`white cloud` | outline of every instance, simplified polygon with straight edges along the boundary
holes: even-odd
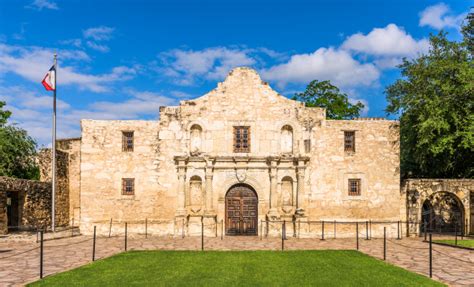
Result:
[[[54,1],[48,0],[34,0],[32,3],[24,7],[34,9],[41,11],[43,9],[48,9],[57,10],[59,9],[58,5]]]
[[[421,52],[426,52],[429,48],[429,43],[427,39],[416,40],[403,29],[394,24],[390,24],[383,28],[374,28],[371,32],[366,35],[359,33],[352,35],[345,40],[341,47],[344,49],[356,52],[379,56],[414,56]]]
[[[63,45],[70,45],[79,48],[82,46],[82,40],[78,38],[74,38],[76,39],[71,39],[59,41],[60,44]]]
[[[83,34],[84,38],[88,39],[92,39],[96,41],[104,41],[109,40],[112,38],[114,30],[116,29],[111,27],[105,26],[98,26],[100,27],[95,27],[89,28],[83,31]]]
[[[299,54],[293,55],[287,63],[279,64],[262,71],[263,78],[274,81],[277,81],[279,85],[283,86],[289,82],[296,83],[307,83],[315,79],[322,80],[329,80],[336,85],[341,87],[362,86],[367,86],[372,84],[379,79],[379,71],[372,63],[361,63],[354,59],[348,51],[331,48],[320,48],[314,52],[309,54]]]
[[[163,67],[159,67],[159,71],[164,73],[169,77],[175,78],[177,83],[187,85],[194,83],[196,77],[202,77],[206,79],[213,80],[221,79],[233,68],[237,66],[249,66],[253,65],[257,62],[251,55],[251,50],[233,48],[219,47],[214,47],[196,51],[176,49],[159,55],[163,63]]]
[[[132,89],[122,91],[129,97],[122,101],[99,101],[91,103],[84,109],[76,109],[64,101],[58,99],[58,114],[57,118],[58,134],[58,138],[75,137],[80,136],[80,128],[79,124],[81,119],[98,119],[103,120],[126,119],[139,119],[148,116],[157,120],[160,106],[176,104],[177,100],[172,98],[163,96],[157,93],[149,91],[139,91]],[[36,95],[26,88],[19,86],[12,87],[0,87],[0,99],[7,101],[6,109],[12,111],[12,115],[10,123],[14,123],[28,131],[29,135],[35,138],[40,145],[50,145],[51,139],[51,120],[52,100],[51,96]]]
[[[93,75],[79,72],[76,68],[67,64],[69,62],[82,62],[91,60],[85,52],[76,50],[60,50],[58,53],[59,64],[58,73],[58,85],[77,85],[80,89],[89,90],[95,92],[104,92],[109,90],[108,84],[133,78],[137,71],[135,67],[130,67],[120,66],[113,68],[110,73]],[[40,82],[49,68],[52,64],[52,56],[55,52],[47,48],[31,47],[26,48],[17,46],[11,46],[0,43],[0,76],[4,73],[9,72],[14,73],[24,78],[33,82]]]
[[[96,43],[91,41],[87,41],[86,43],[89,48],[96,50],[100,52],[106,53],[107,52],[110,50],[108,46],[99,44]]]
[[[420,13],[420,17],[419,24],[421,26],[429,26],[438,30],[446,28],[454,28],[458,29],[466,15],[464,13],[457,15],[453,14],[448,5],[442,3],[437,4],[428,7]]]

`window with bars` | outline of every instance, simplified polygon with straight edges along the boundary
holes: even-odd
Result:
[[[344,131],[344,151],[349,152],[355,152],[355,131]]]
[[[348,194],[351,196],[360,196],[361,194],[361,180],[359,179],[349,179],[348,182]]]
[[[122,134],[122,151],[127,152],[132,152],[134,148],[134,132],[132,131],[123,131]]]
[[[125,195],[134,195],[134,190],[135,192],[134,185],[134,178],[122,178],[122,194]]]
[[[237,153],[249,153],[250,151],[250,127],[246,126],[235,126],[234,129],[234,152]]]

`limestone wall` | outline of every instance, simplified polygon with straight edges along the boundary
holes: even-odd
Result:
[[[300,220],[405,220],[404,200],[399,187],[399,152],[398,123],[394,121],[374,120],[325,121],[325,110],[320,108],[306,108],[303,104],[280,95],[263,82],[253,69],[237,68],[215,89],[195,100],[182,101],[177,107],[160,107],[160,121],[82,121],[81,166],[81,231],[89,233],[95,223],[103,230],[108,230],[110,218],[119,221],[117,227],[125,222],[149,219],[156,223],[150,228],[159,233],[176,234],[182,227],[182,219],[186,221],[186,229],[190,234],[194,232],[190,225],[199,228],[199,216],[205,216],[209,223],[225,219],[225,194],[234,184],[245,183],[252,187],[258,196],[258,220],[289,220],[296,214]],[[250,126],[250,153],[233,153],[234,126]],[[356,152],[351,154],[344,153],[344,130],[356,130]],[[362,196],[352,197],[348,196],[347,179],[353,177],[362,178]],[[134,131],[135,151],[122,152],[122,131]],[[121,178],[135,178],[135,195],[121,195]],[[145,226],[140,224],[135,227],[140,231]]]
[[[154,220],[165,219],[172,220],[175,208],[173,189],[162,185],[158,180],[157,162],[158,146],[157,142],[158,128],[158,123],[150,121],[103,121],[81,120],[82,133],[81,154],[81,196],[80,200],[81,210],[81,232],[90,232],[94,225],[105,224],[107,228],[110,219],[121,222],[143,220],[147,217]],[[122,152],[122,131],[128,131],[133,130],[135,139],[133,152]],[[122,195],[122,178],[135,178],[135,195]],[[167,172],[173,173],[173,169]]]
[[[69,219],[70,225],[78,225],[80,221],[80,162],[81,164],[80,155],[81,138],[73,138],[71,139],[63,139],[57,141],[57,148],[63,152],[67,153],[68,167],[67,174],[69,190]]]
[[[51,184],[46,182],[42,182],[31,180],[26,180],[7,177],[0,177],[0,234],[7,234],[7,192],[17,193],[19,202],[18,211],[19,221],[20,227],[30,228],[43,227],[49,227],[51,223]]]

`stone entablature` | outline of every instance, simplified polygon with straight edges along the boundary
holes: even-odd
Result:
[[[407,214],[400,191],[399,168],[399,145],[398,122],[386,120],[325,120],[325,109],[305,107],[303,103],[291,100],[277,93],[250,68],[237,68],[215,89],[200,98],[184,101],[175,107],[160,107],[160,121],[106,121],[82,120],[81,162],[80,181],[81,231],[90,232],[95,222],[106,222],[112,218],[123,222],[146,218],[169,223],[158,228],[157,232],[175,234],[176,222],[202,215],[220,221],[226,218],[225,199],[227,191],[236,184],[244,183],[253,188],[258,197],[258,219],[288,219],[296,217],[303,220],[337,219],[342,220],[404,220]],[[236,126],[249,128],[250,151],[244,153],[234,152],[234,130]],[[351,153],[344,152],[344,131],[356,131],[356,151]],[[134,152],[123,152],[121,132],[134,131]],[[348,181],[351,177],[361,179],[361,196],[348,196]],[[121,178],[134,178],[136,192],[132,195],[121,194]]]

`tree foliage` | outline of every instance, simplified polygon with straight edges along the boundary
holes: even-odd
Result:
[[[350,103],[347,94],[343,93],[335,86],[330,83],[330,81],[323,81],[313,80],[306,88],[304,92],[300,93],[296,93],[293,99],[301,101],[305,103],[307,107],[319,107],[326,108],[326,114],[328,119],[350,119],[359,116],[360,112],[364,107],[364,106],[360,101],[355,104]]]
[[[7,125],[7,121],[11,114],[10,111],[2,110],[6,102],[0,102],[0,176],[8,176],[17,178],[34,179],[39,179],[39,169],[35,160],[37,152],[36,151],[36,142],[28,135],[26,131],[13,125]]]
[[[402,176],[419,177],[472,178],[474,174],[474,72],[472,57],[468,47],[472,40],[472,33],[464,33],[464,40],[460,42],[449,41],[443,31],[436,35],[431,35],[430,40],[431,48],[427,54],[412,60],[404,60],[400,66],[402,78],[386,88],[385,92],[389,103],[386,111],[390,114],[396,114],[400,116],[401,162],[401,170]]]

